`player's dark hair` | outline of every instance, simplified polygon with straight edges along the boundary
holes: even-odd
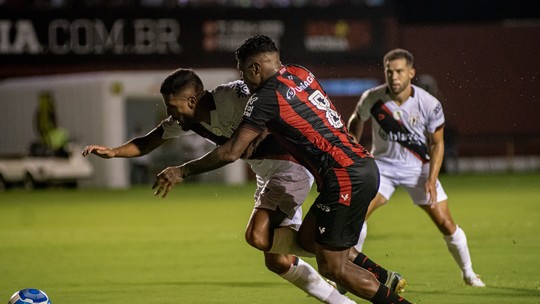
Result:
[[[270,37],[263,35],[255,35],[248,38],[237,48],[235,52],[235,56],[238,61],[244,61],[248,58],[255,55],[268,52],[275,53],[280,53],[274,42]]]
[[[413,66],[414,62],[414,58],[412,54],[408,51],[404,49],[398,49],[400,48],[389,51],[384,57],[383,60],[383,66],[386,66],[387,62],[392,61],[398,59],[405,59],[407,63],[407,65],[412,66]]]
[[[200,78],[193,70],[181,68],[174,71],[165,78],[161,84],[160,93],[166,96],[174,95],[190,86],[193,86],[198,96],[201,96],[204,91],[204,86]]]

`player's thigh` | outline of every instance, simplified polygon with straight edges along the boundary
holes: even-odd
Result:
[[[377,196],[374,200],[378,200],[373,204],[377,204],[374,209],[387,202],[392,196],[396,189],[400,183],[399,176],[395,173],[400,169],[383,162],[376,162],[379,170],[380,178],[378,192],[379,199]],[[381,199],[384,198],[384,200]]]
[[[274,210],[262,208],[254,208],[246,229],[245,237],[247,242],[251,245],[262,250],[269,250],[271,243],[272,230],[279,227],[287,215],[279,210]]]
[[[412,176],[404,182],[403,186],[409,194],[415,205],[419,205],[420,206],[425,205],[429,205],[430,198],[425,188],[425,184],[427,180],[427,175],[421,175],[419,176]],[[439,203],[444,201],[448,199],[443,187],[439,180],[437,180],[436,185],[437,199],[435,200]]]
[[[315,236],[314,232],[316,228],[316,218],[311,210],[306,213],[306,215],[303,220],[297,235],[297,239],[300,246],[304,249],[310,252],[315,252]]]
[[[283,226],[290,226],[297,230],[300,225],[302,220],[302,210],[301,206],[309,194],[313,180],[312,175],[303,167],[293,162],[287,161],[274,161],[274,165],[280,170],[275,170],[265,178],[258,176],[258,187],[255,196],[255,208],[266,209],[284,212],[287,216],[280,225]]]
[[[376,209],[385,204],[386,204],[387,200],[381,193],[377,193],[377,194],[373,200],[371,202],[368,208],[367,215],[366,213],[366,218],[370,218],[369,217]]]

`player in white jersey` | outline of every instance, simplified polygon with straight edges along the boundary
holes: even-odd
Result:
[[[269,139],[262,141],[253,154],[253,158],[248,160],[257,177],[257,189],[255,193],[255,206],[246,230],[246,240],[252,246],[263,251],[267,268],[279,275],[321,302],[334,304],[355,303],[347,297],[341,294],[318,274],[316,270],[296,255],[314,256],[299,247],[296,241],[296,233],[302,221],[301,205],[309,193],[313,180],[312,175],[274,142]],[[211,92],[204,90],[202,82],[192,69],[178,69],[171,74],[162,83],[161,92],[167,107],[168,118],[162,121],[160,125],[143,137],[135,138],[116,148],[97,145],[86,146],[82,152],[84,156],[91,153],[103,158],[124,157],[136,157],[144,155],[155,149],[171,138],[177,137],[187,130],[193,131],[217,144],[221,144],[230,138],[240,123],[249,92],[243,82],[237,81],[221,85]]]
[[[462,271],[462,276],[466,284],[477,287],[486,286],[473,270],[466,236],[462,228],[456,225],[449,210],[446,194],[438,178],[443,159],[444,147],[443,133],[445,120],[441,104],[437,99],[424,90],[410,83],[415,75],[412,53],[402,49],[395,49],[386,54],[383,60],[386,84],[366,91],[361,97],[349,121],[349,130],[359,142],[366,121],[372,119],[372,153],[379,167],[381,177],[379,190],[369,207],[366,217],[389,200],[397,187],[402,186],[407,190],[414,203],[422,208],[430,217],[443,235],[449,250]],[[355,250],[361,251],[367,232],[365,225]]]

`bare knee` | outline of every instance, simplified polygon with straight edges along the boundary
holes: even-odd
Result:
[[[268,234],[251,230],[247,231],[246,230],[245,238],[247,243],[253,247],[262,251],[268,251],[271,249],[271,245]]]
[[[289,270],[293,262],[295,257],[292,255],[265,253],[265,265],[267,269],[279,275],[283,274]]]
[[[430,217],[441,233],[445,235],[451,235],[456,231],[457,227],[453,219],[449,209],[447,201],[442,201],[444,202],[440,202],[433,206],[429,205],[422,205],[420,206]]]

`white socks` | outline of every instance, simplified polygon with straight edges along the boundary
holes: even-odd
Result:
[[[458,226],[456,230],[453,235],[445,235],[444,238],[447,244],[448,249],[461,269],[464,277],[477,277],[472,268],[472,263],[467,243],[467,239],[465,234],[463,230]]]
[[[463,230],[458,226],[456,226],[457,228],[453,235],[444,235],[444,239],[446,242],[448,249],[461,269],[464,277],[477,277],[472,267],[472,263],[468,247],[467,240],[466,236]],[[362,228],[357,245],[353,246],[357,251],[362,252],[363,246],[367,236],[367,222],[365,221]]]
[[[362,252],[363,249],[363,245],[366,239],[367,235],[367,221],[365,220],[363,224],[361,232],[359,238],[358,242],[354,247],[358,252]]]
[[[461,269],[464,277],[476,277],[472,267],[472,263],[468,247],[467,240],[466,236],[463,230],[458,226],[456,226],[457,228],[453,235],[444,235],[444,239],[446,242],[448,249]],[[364,242],[365,242],[367,234],[367,222],[365,221],[362,228],[357,245],[353,246],[357,251],[362,252]]]
[[[356,303],[347,297],[341,294],[325,280],[323,279],[313,267],[299,258],[297,264],[292,264],[288,271],[280,275],[284,279],[288,281],[308,294],[322,302],[330,304],[351,304]]]

